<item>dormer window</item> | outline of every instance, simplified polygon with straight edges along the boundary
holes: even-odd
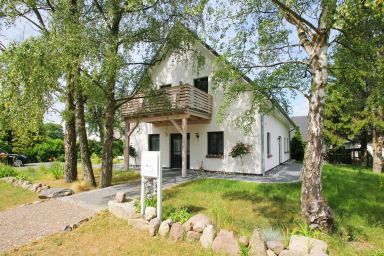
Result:
[[[207,93],[208,93],[208,77],[204,77],[200,78],[194,79],[194,86],[199,89]]]

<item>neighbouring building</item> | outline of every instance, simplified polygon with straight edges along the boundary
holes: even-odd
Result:
[[[250,106],[250,95],[246,93],[237,101],[230,106],[230,114],[223,123],[218,123],[216,119],[223,97],[219,89],[213,92],[212,85],[212,78],[215,67],[214,61],[219,55],[203,42],[197,41],[193,44],[194,51],[180,53],[172,53],[155,66],[148,70],[150,76],[157,90],[156,102],[147,101],[145,97],[132,100],[122,107],[122,113],[126,123],[126,142],[135,148],[138,156],[129,160],[131,164],[140,164],[140,155],[143,150],[161,151],[161,167],[181,168],[182,174],[186,175],[186,169],[199,169],[222,172],[256,174],[261,175],[290,159],[289,145],[290,133],[295,127],[294,123],[279,105],[275,104],[274,110],[268,114],[256,113],[256,121],[252,127],[252,131],[247,134],[241,129],[236,127],[231,121]],[[251,152],[243,157],[243,167],[240,159],[229,157],[230,150],[238,142],[248,143],[253,146]],[[204,65],[196,70],[196,51],[205,57]],[[249,78],[244,77],[245,81],[250,82]]]

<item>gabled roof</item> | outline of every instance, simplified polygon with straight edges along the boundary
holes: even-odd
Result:
[[[299,127],[301,135],[306,142],[308,138],[307,137],[308,121],[308,117],[306,116],[294,116],[290,118],[296,123],[297,127]]]

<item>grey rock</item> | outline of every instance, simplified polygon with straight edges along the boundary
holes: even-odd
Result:
[[[266,256],[266,250],[264,242],[261,237],[259,230],[255,229],[250,240],[250,250],[249,254],[252,256]]]
[[[187,240],[190,241],[198,241],[202,235],[200,232],[194,231],[188,231],[187,234]]]
[[[139,218],[140,216],[136,211],[135,209],[134,202],[118,203],[115,201],[109,201],[108,204],[109,212],[115,216],[119,218],[126,219],[126,220],[131,219]]]
[[[248,247],[249,243],[249,241],[248,237],[244,236],[240,236],[239,239],[239,243],[244,246],[247,247]]]
[[[266,252],[267,256],[277,256],[277,254],[271,250],[269,248]]]
[[[36,183],[32,185],[31,190],[36,192],[38,188],[42,186],[42,184],[40,183]]]
[[[177,222],[173,224],[170,231],[170,238],[174,241],[181,241],[183,238],[184,232],[183,227],[184,226],[180,223]]]
[[[68,196],[74,194],[74,193],[71,189],[61,188],[49,188],[44,190],[39,193],[39,197],[40,199],[55,198]]]
[[[292,252],[288,250],[284,250],[278,255],[281,256],[294,256],[296,255]]]
[[[240,248],[237,240],[235,239],[234,234],[232,231],[230,231],[222,229],[219,233],[214,240],[212,244],[212,250],[217,253],[221,253],[231,255],[240,255]]]
[[[204,229],[207,225],[204,223],[200,221],[196,221],[193,225],[193,229],[191,230],[202,233]]]
[[[159,235],[163,237],[166,237],[168,234],[170,230],[170,227],[169,222],[165,221],[164,221],[160,224],[159,231]]]
[[[296,235],[292,235],[290,239],[289,248],[289,250],[297,256],[306,256],[309,252],[311,253],[312,251],[318,253],[322,252],[324,253],[326,252],[328,247],[326,243],[324,241],[317,239]]]
[[[145,231],[148,232],[149,228],[149,222],[143,219],[139,218],[137,219],[128,219],[128,224],[132,226],[133,228],[141,231]]]
[[[203,231],[203,232],[200,238],[200,244],[205,248],[209,248],[211,247],[216,235],[216,231],[214,226],[212,225],[208,225]]]
[[[115,196],[115,201],[119,203],[122,203],[127,201],[126,194],[124,191],[118,191]]]
[[[72,231],[72,227],[68,225],[66,226],[65,226],[63,231],[65,232],[69,232]]]
[[[156,235],[159,229],[161,222],[158,218],[156,218],[152,219],[149,223],[149,234],[151,237]]]
[[[186,222],[185,222],[183,226],[186,231],[192,230],[196,222],[200,222],[201,224],[199,225],[204,224],[206,226],[210,225],[212,224],[210,220],[206,215],[202,214],[197,214],[193,216]]]
[[[274,253],[278,254],[282,251],[284,250],[284,243],[281,241],[267,241],[266,244],[268,249],[272,250]]]
[[[144,216],[145,220],[149,221],[154,218],[156,217],[156,208],[152,207],[147,207],[145,208],[145,212]]]

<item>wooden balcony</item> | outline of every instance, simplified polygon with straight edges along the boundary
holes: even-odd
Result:
[[[152,123],[159,125],[166,124],[171,120],[180,120],[185,118],[188,119],[188,123],[198,123],[209,122],[212,115],[212,96],[207,93],[187,84],[181,85],[157,90],[154,92],[147,95],[139,95],[135,98],[122,106],[122,114],[124,118],[128,120]]]

